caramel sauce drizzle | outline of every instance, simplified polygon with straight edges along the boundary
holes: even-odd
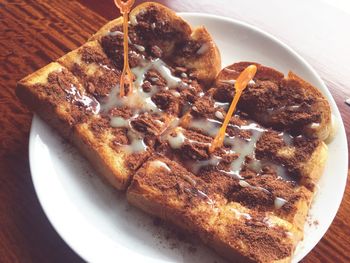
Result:
[[[246,68],[241,73],[238,77],[235,84],[235,95],[230,106],[223,123],[218,133],[214,139],[209,149],[210,154],[211,153],[215,151],[215,150],[223,145],[227,127],[232,116],[243,91],[247,86],[249,82],[253,79],[256,73],[257,69],[256,65],[251,65]]]
[[[129,85],[128,93],[131,93],[133,88],[133,75],[130,69],[128,58],[128,23],[129,13],[135,1],[136,0],[114,0],[115,4],[120,10],[120,11],[123,16],[123,31],[124,39],[123,43],[124,49],[124,63],[123,70],[121,75],[120,84],[120,97],[126,96],[125,95],[125,85]]]

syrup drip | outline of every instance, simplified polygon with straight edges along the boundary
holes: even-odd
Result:
[[[247,86],[250,80],[252,80],[256,73],[257,69],[258,68],[254,65],[250,65],[240,74],[236,81],[235,86],[235,91],[236,89],[235,95],[231,104],[229,110],[219,131],[217,135],[214,139],[212,144],[209,150],[210,152],[214,152],[216,148],[222,147],[227,127],[241,95],[243,91]]]
[[[125,94],[125,85],[128,85],[129,89],[129,92],[132,92],[133,86],[132,79],[133,81],[133,76],[129,66],[128,55],[128,21],[129,13],[133,4],[135,0],[129,0],[125,1],[121,0],[114,0],[114,1],[116,5],[120,10],[120,11],[123,16],[123,23],[124,45],[124,65],[120,81],[120,97],[123,97]]]

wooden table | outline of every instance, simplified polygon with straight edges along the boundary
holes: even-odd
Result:
[[[32,185],[28,160],[28,137],[31,124],[32,115],[17,99],[14,93],[16,81],[83,43],[95,31],[108,20],[118,16],[112,0],[99,1],[88,0],[76,2],[71,0],[56,1],[42,0],[1,0],[0,8],[0,138],[0,262],[78,262],[82,261],[63,241],[54,230],[41,209]],[[260,27],[281,39],[305,57],[318,72],[329,88],[342,114],[349,139],[350,133],[350,107],[344,103],[345,98],[350,97],[350,36],[349,32],[350,18],[349,6],[345,2],[335,1],[339,4],[344,4],[344,10],[340,10],[337,6],[326,4],[331,0],[285,1],[272,0],[268,1],[214,1],[206,0],[178,1],[162,1],[177,11],[192,11],[219,14],[239,19]],[[322,240],[302,262],[350,262],[349,246],[350,242],[350,187],[348,186],[340,209],[332,225]]]

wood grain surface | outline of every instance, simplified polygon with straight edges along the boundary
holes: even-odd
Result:
[[[28,141],[32,115],[17,99],[13,92],[17,81],[28,74],[84,43],[89,36],[108,20],[118,16],[112,0],[97,1],[91,0],[72,1],[68,0],[57,1],[41,0],[26,1],[12,0],[0,0],[0,7],[0,174],[0,262],[83,262],[80,258],[68,247],[51,226],[43,212],[35,194],[31,179],[28,158]],[[251,12],[242,13],[233,2],[227,1],[224,9],[216,7],[217,1],[193,1],[192,2],[174,1],[160,1],[178,11],[196,11],[220,14],[240,19],[259,26],[280,38],[304,56],[319,73],[328,86],[342,114],[348,137],[350,136],[350,107],[343,102],[350,95],[350,76],[349,63],[345,64],[340,62],[350,60],[350,38],[342,35],[329,24],[331,20],[335,27],[350,25],[350,14],[335,9],[320,1],[320,12],[314,12],[312,23],[325,22],[315,29],[301,26],[290,33],[283,27],[283,23],[279,26],[264,18],[261,10],[255,14]],[[348,176],[348,184],[341,207],[332,225],[324,237],[302,262],[350,262],[350,189]],[[299,33],[313,29],[315,36]],[[319,41],[319,46],[308,42],[310,38]],[[302,35],[306,37],[297,42],[296,37]],[[327,10],[327,21],[323,16],[323,10]],[[328,36],[322,33],[323,28],[327,28]],[[339,43],[333,43],[336,36]]]

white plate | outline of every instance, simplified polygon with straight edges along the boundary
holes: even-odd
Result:
[[[151,217],[129,206],[126,201],[124,196],[101,181],[86,161],[71,146],[66,143],[48,126],[35,116],[33,120],[30,137],[30,164],[34,185],[41,204],[52,225],[61,236],[81,257],[90,262],[205,262],[222,261],[214,252],[200,245],[168,238],[169,232],[161,227],[154,225]],[[216,16],[190,13],[181,13],[184,18],[193,25],[205,25],[218,45],[222,56],[223,66],[239,61],[255,61],[279,69],[285,73],[292,70],[319,88],[323,92],[330,102],[335,119],[338,124],[338,131],[335,138],[329,146],[329,157],[325,171],[319,185],[320,189],[310,211],[310,222],[317,220],[318,224],[305,225],[305,238],[298,248],[294,257],[293,262],[301,260],[318,242],[331,224],[340,204],[346,184],[348,152],[344,127],[337,107],[330,93],[318,75],[303,59],[287,46],[272,36],[256,28],[241,22]]]

